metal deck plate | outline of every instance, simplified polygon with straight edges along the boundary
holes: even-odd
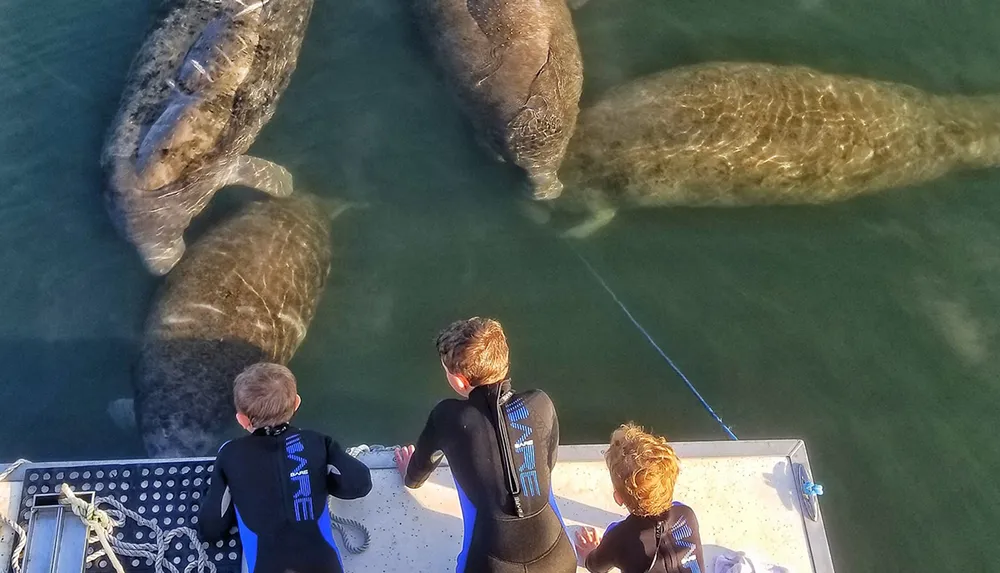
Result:
[[[126,507],[155,522],[164,531],[183,526],[197,528],[197,514],[201,497],[206,491],[212,469],[211,461],[168,461],[164,462],[122,463],[102,465],[32,468],[25,469],[18,521],[26,529],[34,496],[39,494],[58,493],[61,483],[66,483],[75,491],[94,491],[97,497],[114,497]],[[211,546],[203,543],[209,557],[217,567],[219,573],[240,573],[242,562],[242,548],[237,535],[229,534],[226,539]],[[152,543],[151,531],[128,519],[124,526],[115,530],[115,536],[121,540],[133,543]],[[165,557],[181,569],[196,558],[185,537],[182,541],[175,540]],[[154,571],[152,561],[121,557],[122,563],[129,572]],[[87,573],[115,573],[106,557],[88,564]],[[100,546],[92,543],[88,549],[88,555],[97,550]],[[100,509],[109,509],[109,506],[99,504]]]

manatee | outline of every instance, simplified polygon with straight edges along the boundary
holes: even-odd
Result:
[[[331,256],[328,209],[317,200],[299,192],[295,197],[254,202],[195,242],[186,257],[165,277],[148,318],[135,377],[135,417],[149,456],[157,457],[210,456],[232,432],[240,430],[235,424],[232,385],[236,376],[247,366],[262,361],[287,364],[305,338],[330,270]],[[110,410],[127,411],[120,402],[112,404]]]
[[[643,206],[710,206],[727,207],[767,204],[816,204],[845,200],[862,194],[929,181],[953,170],[990,167],[1000,163],[1000,97],[932,95],[908,85],[828,74],[799,66],[780,66],[757,63],[707,63],[668,70],[619,86],[582,112],[560,174],[568,188],[557,202],[568,208],[586,207],[593,217],[569,232],[570,236],[584,236],[611,220],[617,208]]]
[[[192,219],[200,213],[218,190],[227,185],[244,185],[278,198],[292,193],[292,176],[283,166],[245,154],[270,118],[294,71],[314,0],[168,0],[164,18],[156,24],[133,61],[119,107],[108,134],[100,160],[106,176],[105,199],[116,229],[136,247],[147,269],[158,276],[167,273],[181,258],[185,249],[183,234]]]
[[[562,192],[557,172],[576,124],[583,79],[580,51],[566,0],[414,0],[415,18],[440,68],[457,96],[460,107],[471,122],[477,140],[499,159],[513,163],[526,172],[535,199],[553,199]]]

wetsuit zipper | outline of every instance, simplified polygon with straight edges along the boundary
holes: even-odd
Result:
[[[284,450],[281,437],[269,437],[269,439],[276,440],[276,455],[275,462],[276,478],[282,493],[283,504],[281,514],[283,519],[283,523],[292,523],[294,515],[289,515],[290,508],[294,508],[293,500],[289,488],[289,483],[285,478],[285,474],[290,472],[285,471],[284,462]]]

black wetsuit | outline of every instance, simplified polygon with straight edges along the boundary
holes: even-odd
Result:
[[[630,515],[623,520],[610,525],[599,545],[586,559],[586,568],[593,573],[604,573],[617,566],[623,573],[706,573],[697,519],[691,508],[675,501],[666,514],[657,518]],[[660,523],[660,539],[657,545],[657,527]]]
[[[287,426],[259,429],[252,435],[228,442],[220,448],[207,494],[203,498],[198,517],[199,532],[205,541],[216,541],[238,523],[248,573],[340,573],[343,568],[333,537],[327,506],[327,494],[343,499],[353,499],[365,496],[372,488],[370,470],[361,462],[350,456],[332,439],[318,433]]]
[[[412,488],[421,486],[445,455],[448,459],[461,503],[465,528],[463,549],[458,558],[457,573],[572,573],[576,571],[576,557],[551,491],[550,473],[556,461],[558,442],[558,422],[554,407],[548,396],[539,389],[511,394],[509,382],[476,387],[466,400],[450,399],[440,402],[431,413],[407,468],[405,484]],[[502,405],[498,423],[498,398]],[[502,444],[499,436],[505,436],[508,443]]]

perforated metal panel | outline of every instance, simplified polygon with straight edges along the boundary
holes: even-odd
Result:
[[[207,489],[213,463],[202,461],[170,461],[166,462],[43,468],[25,470],[18,521],[26,528],[35,495],[57,493],[62,483],[66,483],[75,491],[94,491],[97,497],[114,497],[126,507],[155,522],[164,531],[185,526],[197,529],[197,514],[201,499]],[[211,545],[202,543],[220,573],[240,573],[242,550],[235,528],[224,540]],[[152,543],[151,530],[128,520],[124,527],[115,530],[117,539],[133,543]],[[174,541],[165,558],[182,567],[195,559],[195,552],[187,546],[187,539]],[[129,572],[153,571],[153,561],[121,557],[122,563]],[[113,573],[113,569],[107,559],[101,558],[87,566],[87,573]],[[88,549],[88,555],[96,551],[99,545],[92,544]]]

